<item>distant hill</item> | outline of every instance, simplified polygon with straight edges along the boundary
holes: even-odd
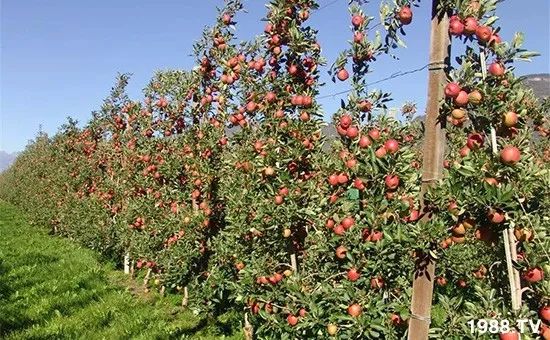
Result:
[[[17,156],[17,153],[9,153],[0,150],[0,172],[1,172],[8,168],[14,161]]]
[[[550,74],[533,74],[525,77],[524,83],[529,87],[533,89],[534,94],[539,98],[545,98],[550,96]]]

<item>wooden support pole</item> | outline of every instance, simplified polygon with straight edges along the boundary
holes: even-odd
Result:
[[[291,260],[291,266],[294,273],[297,273],[297,265],[296,254],[291,254],[290,258]]]
[[[245,340],[253,340],[253,328],[248,319],[248,313],[245,313],[244,320],[244,330],[243,328]]]
[[[444,99],[444,87],[446,83],[445,67],[450,65],[449,13],[438,15],[437,7],[445,5],[443,0],[432,0],[432,15],[430,49],[430,61],[427,104],[426,111],[423,156],[423,169],[421,199],[421,205],[424,207],[423,196],[429,186],[433,185],[440,179],[442,174],[445,146],[445,135],[439,117],[440,102]],[[411,304],[411,318],[409,323],[408,340],[421,340],[428,339],[429,332],[435,270],[435,261],[428,254],[424,254],[417,261],[413,282],[413,292]]]
[[[130,274],[130,258],[128,253],[126,253],[123,260],[124,266],[124,273],[126,274]]]
[[[188,294],[188,288],[186,285],[183,290],[183,296],[182,303],[182,307],[186,307],[188,304],[189,299]]]

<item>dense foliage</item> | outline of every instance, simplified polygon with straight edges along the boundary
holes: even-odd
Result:
[[[512,61],[532,57],[532,53],[522,50],[520,33],[510,42],[501,42],[496,25],[496,0],[444,1],[440,13],[451,13],[450,34],[456,37],[452,44],[466,44],[466,52],[447,68],[449,79],[440,111],[447,142],[444,177],[421,201],[422,137],[424,127],[420,120],[412,120],[416,106],[405,104],[400,121],[383,114],[391,94],[368,89],[365,77],[378,58],[383,58],[403,44],[404,28],[412,22],[412,9],[418,2],[401,0],[379,7],[383,32],[372,33],[374,18],[364,14],[360,2],[350,2],[351,44],[328,69],[334,81],[351,85],[351,91],[331,120],[339,138],[331,141],[323,133],[322,109],[317,100],[320,74],[325,64],[315,30],[306,21],[319,4],[312,0],[270,1],[263,34],[253,41],[236,44],[233,27],[242,2],[230,0],[194,47],[196,67],[188,71],[158,72],[144,91],[144,101],[133,101],[124,92],[129,77],[122,74],[103,106],[83,128],[70,119],[53,138],[41,133],[1,178],[0,196],[24,209],[37,225],[51,225],[54,234],[64,235],[119,261],[128,253],[138,274],[161,291],[179,292],[192,310],[233,321],[260,338],[401,338],[406,334],[414,271],[420,260],[436,260],[435,295],[432,317],[432,337],[448,339],[478,338],[480,334],[471,334],[467,320],[540,318],[548,323],[550,296],[550,237],[550,186],[548,101],[539,102],[513,73]],[[510,303],[510,279],[515,269],[520,272],[523,303],[518,311]],[[550,337],[544,324],[539,331]]]

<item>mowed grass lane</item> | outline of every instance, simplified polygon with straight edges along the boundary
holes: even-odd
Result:
[[[154,294],[132,293],[127,287],[132,284],[131,279],[119,271],[115,271],[112,265],[100,261],[97,254],[66,239],[48,235],[47,231],[28,225],[15,208],[0,200],[0,338],[13,339],[212,339],[240,339],[239,333],[229,337],[222,334],[219,327],[208,324],[188,311],[180,308],[181,297],[171,296],[162,298]]]

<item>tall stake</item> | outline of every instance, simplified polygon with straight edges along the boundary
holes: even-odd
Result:
[[[449,65],[450,48],[449,29],[449,17],[448,13],[438,16],[437,5],[444,5],[442,0],[432,0],[432,17],[430,47],[430,64],[427,103],[425,123],[425,130],[423,154],[423,172],[421,198],[421,205],[424,206],[423,196],[427,188],[441,178],[445,146],[445,136],[439,118],[440,101],[444,99],[444,88],[446,80],[445,66]],[[435,269],[435,261],[426,254],[417,260],[417,266],[413,281],[413,292],[411,304],[411,318],[409,323],[408,340],[419,340],[428,339],[433,291],[433,284]]]

